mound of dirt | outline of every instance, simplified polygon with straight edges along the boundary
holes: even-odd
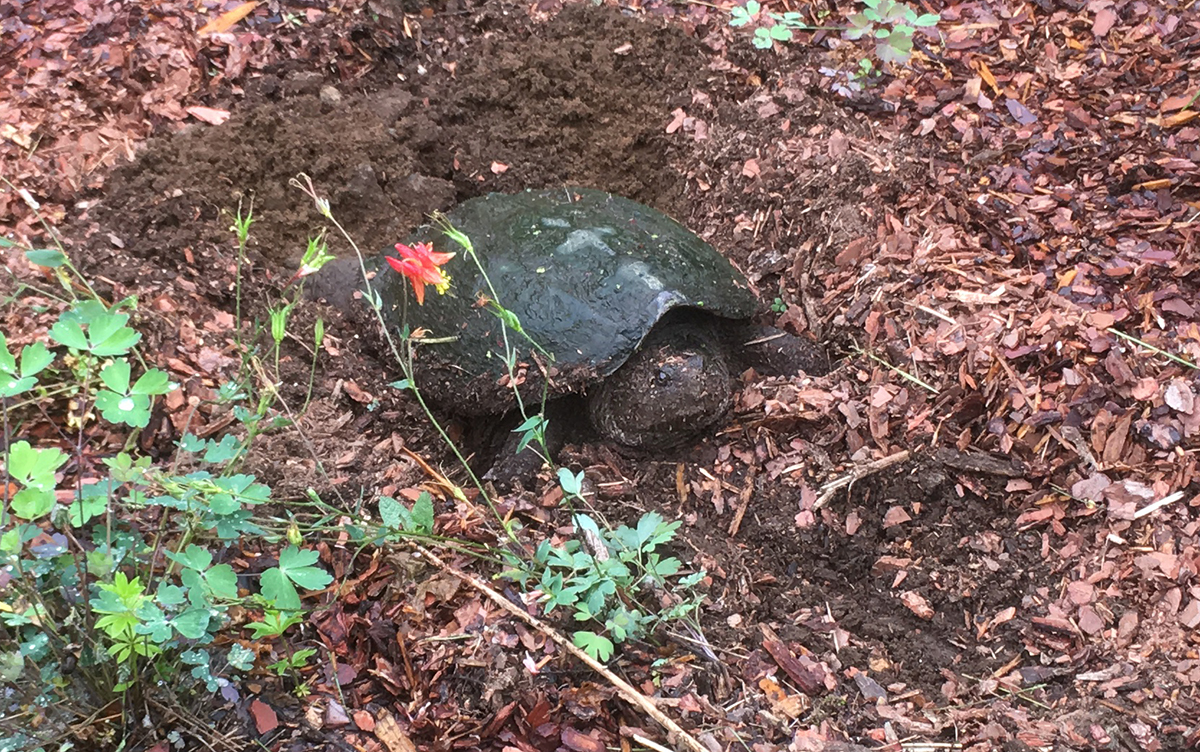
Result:
[[[309,175],[320,193],[330,198],[334,214],[364,249],[382,248],[401,239],[429,212],[481,193],[574,184],[617,192],[670,212],[682,195],[682,181],[672,179],[664,128],[674,107],[687,98],[705,64],[698,45],[676,29],[663,28],[591,6],[572,6],[543,25],[511,24],[506,30],[481,34],[466,49],[435,39],[397,70],[375,76],[395,83],[368,92],[344,93],[305,71],[257,80],[247,97],[257,103],[236,113],[223,126],[196,126],[150,145],[136,161],[115,173],[95,214],[105,232],[135,256],[171,269],[191,250],[193,256],[230,245],[230,218],[240,205],[255,211],[251,247],[275,265],[293,266],[322,224],[308,200],[289,182],[300,173]],[[481,11],[472,22],[486,29],[495,11]]]

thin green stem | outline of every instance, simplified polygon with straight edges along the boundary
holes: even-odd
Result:
[[[40,210],[40,206],[26,190],[17,188],[8,178],[0,176],[0,180],[11,189],[19,194],[30,208],[57,249],[63,256],[64,264],[72,274],[77,282],[83,285],[93,299],[104,302],[100,296],[75,266],[66,252],[65,247],[57,233],[45,218]]]
[[[927,390],[936,395],[940,393],[938,389],[924,381],[917,376],[913,375],[873,354],[856,347],[853,351],[857,354],[863,355],[874,361],[895,372],[907,380]]]
[[[1112,327],[1108,327],[1106,331],[1126,340],[1134,343],[1156,354],[1187,367],[1194,369],[1200,369],[1200,366],[1188,360],[1154,346],[1138,338],[1125,333]]]
[[[310,180],[302,183],[296,178],[291,183],[313,198],[323,216],[331,222],[355,253],[366,290],[367,299],[393,356],[400,365],[403,373],[410,385],[420,407],[443,441],[449,448],[509,538],[515,542],[517,538],[505,522],[490,495],[455,443],[435,416],[413,380],[411,359],[403,355],[387,325],[377,299],[377,294],[372,286],[363,253],[353,238],[330,211],[328,201],[317,196]],[[406,340],[406,348],[411,354],[411,344]]]

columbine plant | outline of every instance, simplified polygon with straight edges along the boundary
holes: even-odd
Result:
[[[664,557],[658,548],[672,539],[680,523],[668,523],[654,512],[643,515],[635,528],[602,529],[592,516],[576,513],[574,523],[587,544],[572,540],[557,548],[544,541],[528,562],[507,549],[499,554],[510,569],[503,575],[535,588],[548,614],[558,606],[571,606],[576,621],[589,622],[592,629],[575,631],[574,643],[600,661],[610,658],[615,644],[648,634],[656,625],[679,620],[698,630],[693,615],[702,598],[692,590],[705,575],[704,571],[676,580],[681,564],[676,558]],[[516,313],[504,307],[469,236],[452,226],[444,215],[434,214],[433,221],[474,266],[485,284],[477,302],[498,318],[510,383],[523,420],[515,431],[521,437],[516,452],[532,447],[549,463],[545,442],[545,385],[538,410],[528,407],[517,386],[518,351],[510,337],[520,337],[532,350],[550,361],[554,360],[523,327]],[[502,517],[482,484],[425,402],[413,376],[413,342],[431,341],[424,332],[409,331],[406,309],[402,307],[401,343],[395,343],[384,319],[378,293],[372,289],[363,256],[352,238],[333,217],[327,200],[318,196],[310,181],[304,176],[292,182],[313,198],[319,212],[334,224],[357,254],[367,287],[366,296],[406,378],[392,385],[412,392],[423,411],[464,468],[512,542],[517,542],[512,522]],[[438,295],[449,292],[450,278],[444,267],[457,253],[434,251],[432,243],[396,244],[399,257],[385,256],[386,264],[410,282],[418,305],[425,304],[425,285],[433,285]],[[435,518],[431,495],[423,491],[409,508],[390,496],[379,499],[379,513],[392,538],[398,536],[435,538]],[[566,500],[571,507],[588,504],[583,493],[583,475],[561,468],[556,472]],[[661,606],[642,606],[646,589],[655,590]],[[666,592],[668,586],[684,590],[686,597]]]
[[[390,267],[407,278],[411,284],[418,304],[423,305],[425,288],[427,284],[434,286],[438,294],[446,294],[450,285],[450,277],[442,267],[457,254],[435,252],[431,243],[418,243],[411,247],[401,243],[396,243],[395,248],[401,258],[384,257]]]
[[[762,14],[762,5],[756,0],[749,0],[745,6],[735,6],[730,10],[731,16],[729,23],[733,28],[745,26],[756,20],[761,24],[755,28],[751,44],[760,49],[769,49],[777,42],[788,42],[793,40],[795,30],[815,30],[820,27],[810,26],[803,21],[800,13],[796,12],[774,13]]]

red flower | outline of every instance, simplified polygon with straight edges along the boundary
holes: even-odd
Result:
[[[443,253],[435,252],[431,243],[419,243],[412,247],[401,244],[394,246],[402,258],[384,257],[392,268],[406,277],[412,283],[417,303],[423,305],[425,284],[434,285],[440,295],[449,288],[450,277],[441,267],[454,257],[455,253]]]

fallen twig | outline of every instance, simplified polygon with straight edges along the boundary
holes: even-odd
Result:
[[[912,453],[908,450],[903,450],[886,457],[856,467],[849,473],[822,486],[821,493],[813,504],[813,511],[820,509],[831,499],[838,490],[850,486],[856,481],[880,471],[895,464],[906,461]]]
[[[710,752],[703,745],[664,713],[648,698],[631,685],[572,643],[555,629],[515,605],[480,579],[449,564],[424,547],[417,545],[418,552],[445,572],[456,577],[485,595],[502,608],[552,640],[560,647],[587,665],[608,680],[625,700],[639,708],[665,729],[672,744],[680,745],[695,752]]]
[[[1178,491],[1151,503],[1134,513],[1134,519],[1139,519],[1154,512],[1155,511],[1180,500],[1184,497],[1184,491]]]
[[[740,496],[739,505],[729,529],[729,536],[731,539],[737,536],[744,516],[753,493],[756,473],[754,465],[752,465],[749,470],[745,486],[742,490]]]

